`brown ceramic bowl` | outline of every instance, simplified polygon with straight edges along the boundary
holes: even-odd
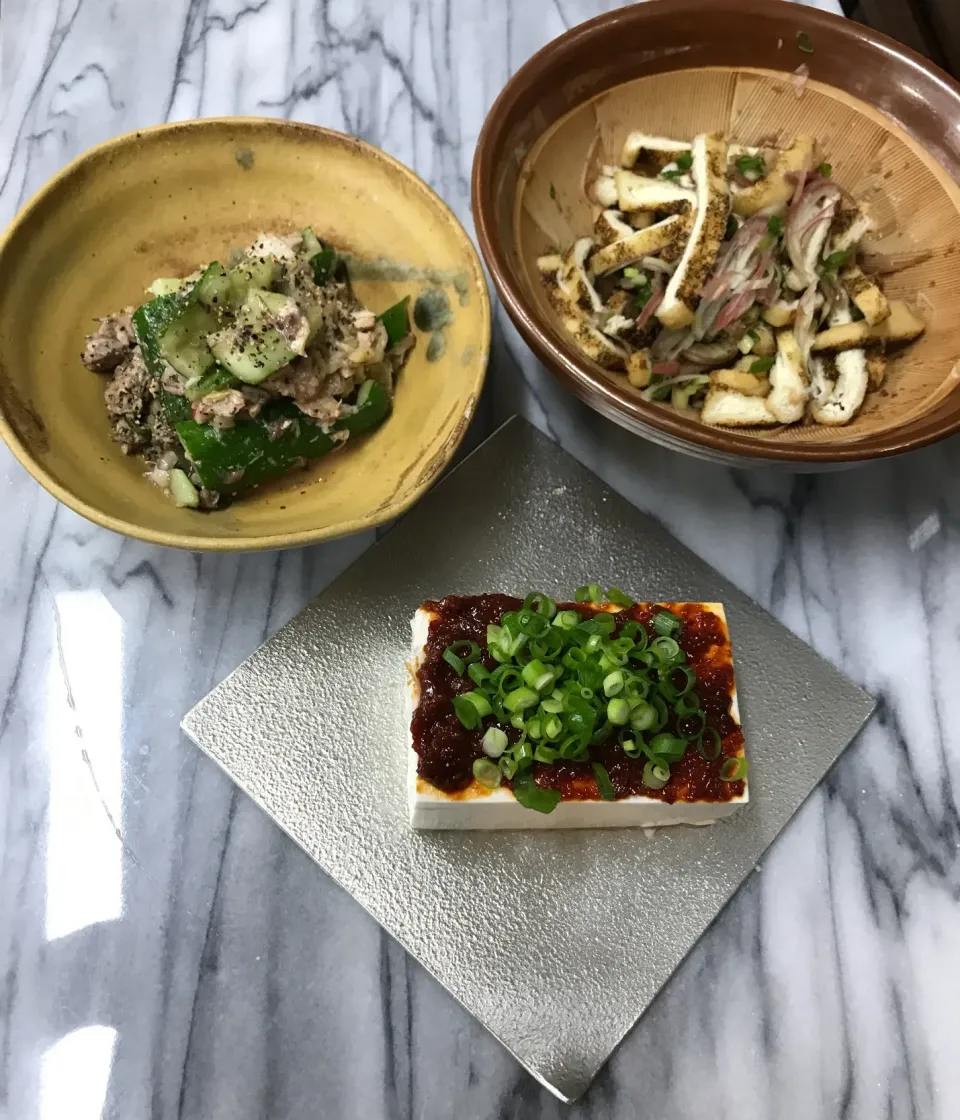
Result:
[[[507,311],[537,356],[585,402],[623,426],[664,445],[724,463],[818,470],[893,455],[929,444],[960,429],[959,357],[960,349],[960,85],[912,51],[851,21],[778,0],[652,0],[614,11],[572,29],[532,57],[508,82],[484,123],[473,168],[473,209],[480,245]],[[891,362],[883,389],[869,394],[859,416],[843,429],[803,425],[771,430],[716,429],[641,398],[621,374],[607,373],[579,352],[550,305],[536,271],[535,258],[590,232],[592,215],[583,184],[590,167],[615,162],[624,138],[631,129],[681,137],[716,130],[741,143],[788,142],[798,131],[814,134],[837,179],[866,207],[876,223],[876,249],[908,265],[886,279],[888,294],[915,302],[928,325],[924,336]],[[789,75],[805,63],[811,74],[799,97]],[[813,54],[800,49],[802,32],[813,45]]]

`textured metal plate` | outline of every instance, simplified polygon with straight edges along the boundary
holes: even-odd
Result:
[[[187,714],[182,727],[280,826],[423,964],[545,1085],[565,1100],[578,1096],[874,708],[869,697],[701,560],[523,421],[515,419],[490,438],[360,560]],[[728,614],[751,774],[749,807],[709,829],[415,834],[407,824],[403,687],[411,615],[423,599],[448,593],[523,592],[533,586],[559,596],[589,579],[626,587],[642,598],[722,601]]]

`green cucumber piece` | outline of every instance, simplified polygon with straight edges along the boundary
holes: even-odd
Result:
[[[314,256],[323,250],[323,244],[310,227],[306,227],[301,233],[303,253],[309,258]]]
[[[190,293],[191,300],[198,302],[211,312],[216,312],[231,305],[235,294],[235,289],[232,279],[219,262],[213,261],[205,270]]]
[[[355,404],[357,408],[356,412],[337,421],[336,427],[354,434],[358,434],[371,430],[379,425],[389,414],[391,407],[389,395],[380,383],[373,380],[367,380],[360,387]]]
[[[197,508],[199,504],[199,493],[185,472],[178,468],[172,468],[169,473],[169,482],[171,495],[175,503],[179,507]]]
[[[376,317],[384,324],[387,334],[387,346],[391,347],[403,339],[410,333],[410,329],[407,308],[409,301],[408,295]]]
[[[187,378],[201,377],[215,361],[206,340],[206,336],[217,329],[218,319],[200,303],[189,303],[165,328],[155,331],[160,354],[180,373]]]
[[[184,280],[176,278],[158,278],[145,290],[153,296],[161,296],[174,294],[180,291],[184,285]]]
[[[252,292],[238,314],[235,324],[209,336],[210,347],[217,360],[237,378],[249,384],[259,384],[293,359],[297,353],[278,330],[266,323],[271,311],[264,296],[272,297],[274,293]],[[289,297],[279,296],[279,300],[285,305]]]
[[[312,267],[314,282],[321,285],[332,279],[337,268],[338,260],[336,250],[330,248],[322,249],[311,257],[309,262]]]
[[[182,311],[183,301],[177,295],[165,294],[157,297],[139,307],[131,317],[144,360],[149,372],[153,377],[160,378],[164,371],[164,361],[158,345],[158,335],[166,330]]]
[[[272,257],[247,257],[239,264],[227,271],[235,290],[235,301],[241,304],[250,288],[269,289],[276,281],[280,271],[279,261]]]
[[[195,402],[210,393],[216,392],[231,388],[237,384],[237,380],[231,372],[219,364],[216,364],[196,382],[185,387],[185,398],[191,402]]]
[[[236,419],[233,427],[219,430],[210,425],[187,421],[176,424],[176,430],[198,477],[205,488],[229,495],[285,474],[301,460],[317,458],[334,448],[335,443],[320,426],[306,416],[290,400],[269,403],[255,419]],[[286,419],[294,422],[272,439],[270,425]],[[239,479],[233,476],[238,472],[243,472]]]

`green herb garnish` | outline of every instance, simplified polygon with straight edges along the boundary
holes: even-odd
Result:
[[[850,251],[840,251],[829,254],[824,261],[824,270],[830,272],[837,271],[845,265],[846,265],[850,257]]]
[[[749,368],[749,373],[760,374],[768,372],[773,366],[775,359],[772,357],[761,357],[752,362]]]
[[[592,768],[600,795],[603,800],[616,800],[616,792],[605,767],[597,762],[593,762]]]
[[[741,175],[745,176],[749,173],[757,173],[762,176],[766,171],[766,164],[762,155],[758,153],[753,155],[745,153],[737,157],[736,163],[737,169]]]
[[[784,227],[784,222],[782,217],[778,216],[771,216],[767,223],[767,231],[770,236],[777,239],[783,233]]]
[[[832,165],[827,162],[822,162],[817,169],[818,172],[821,176],[829,178],[832,173]]]
[[[560,791],[553,789],[544,789],[537,785],[531,772],[527,771],[513,780],[513,792],[516,799],[523,807],[546,814],[554,810],[561,799]]]
[[[690,170],[693,160],[692,152],[686,152],[679,155],[675,161],[679,170],[683,172]]]

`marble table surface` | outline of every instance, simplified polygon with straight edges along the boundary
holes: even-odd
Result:
[[[57,504],[0,448],[3,527],[0,542],[0,1110],[3,1120],[328,1118],[651,1117],[666,1120],[960,1117],[960,730],[960,492],[960,441],[849,473],[818,477],[725,471],[646,445],[580,406],[535,364],[499,311],[488,392],[469,438],[474,442],[517,409],[700,554],[880,699],[879,715],[804,808],[581,1101],[568,1109],[539,1087],[490,1036],[180,735],[177,723],[191,705],[371,543],[368,535],[287,553],[200,556],[150,547],[97,528]],[[483,114],[511,70],[555,33],[602,8],[601,0],[393,0],[4,0],[0,30],[0,221],[75,153],[107,136],[162,120],[213,114],[277,114],[327,124],[380,144],[426,177],[469,225],[468,173]]]

